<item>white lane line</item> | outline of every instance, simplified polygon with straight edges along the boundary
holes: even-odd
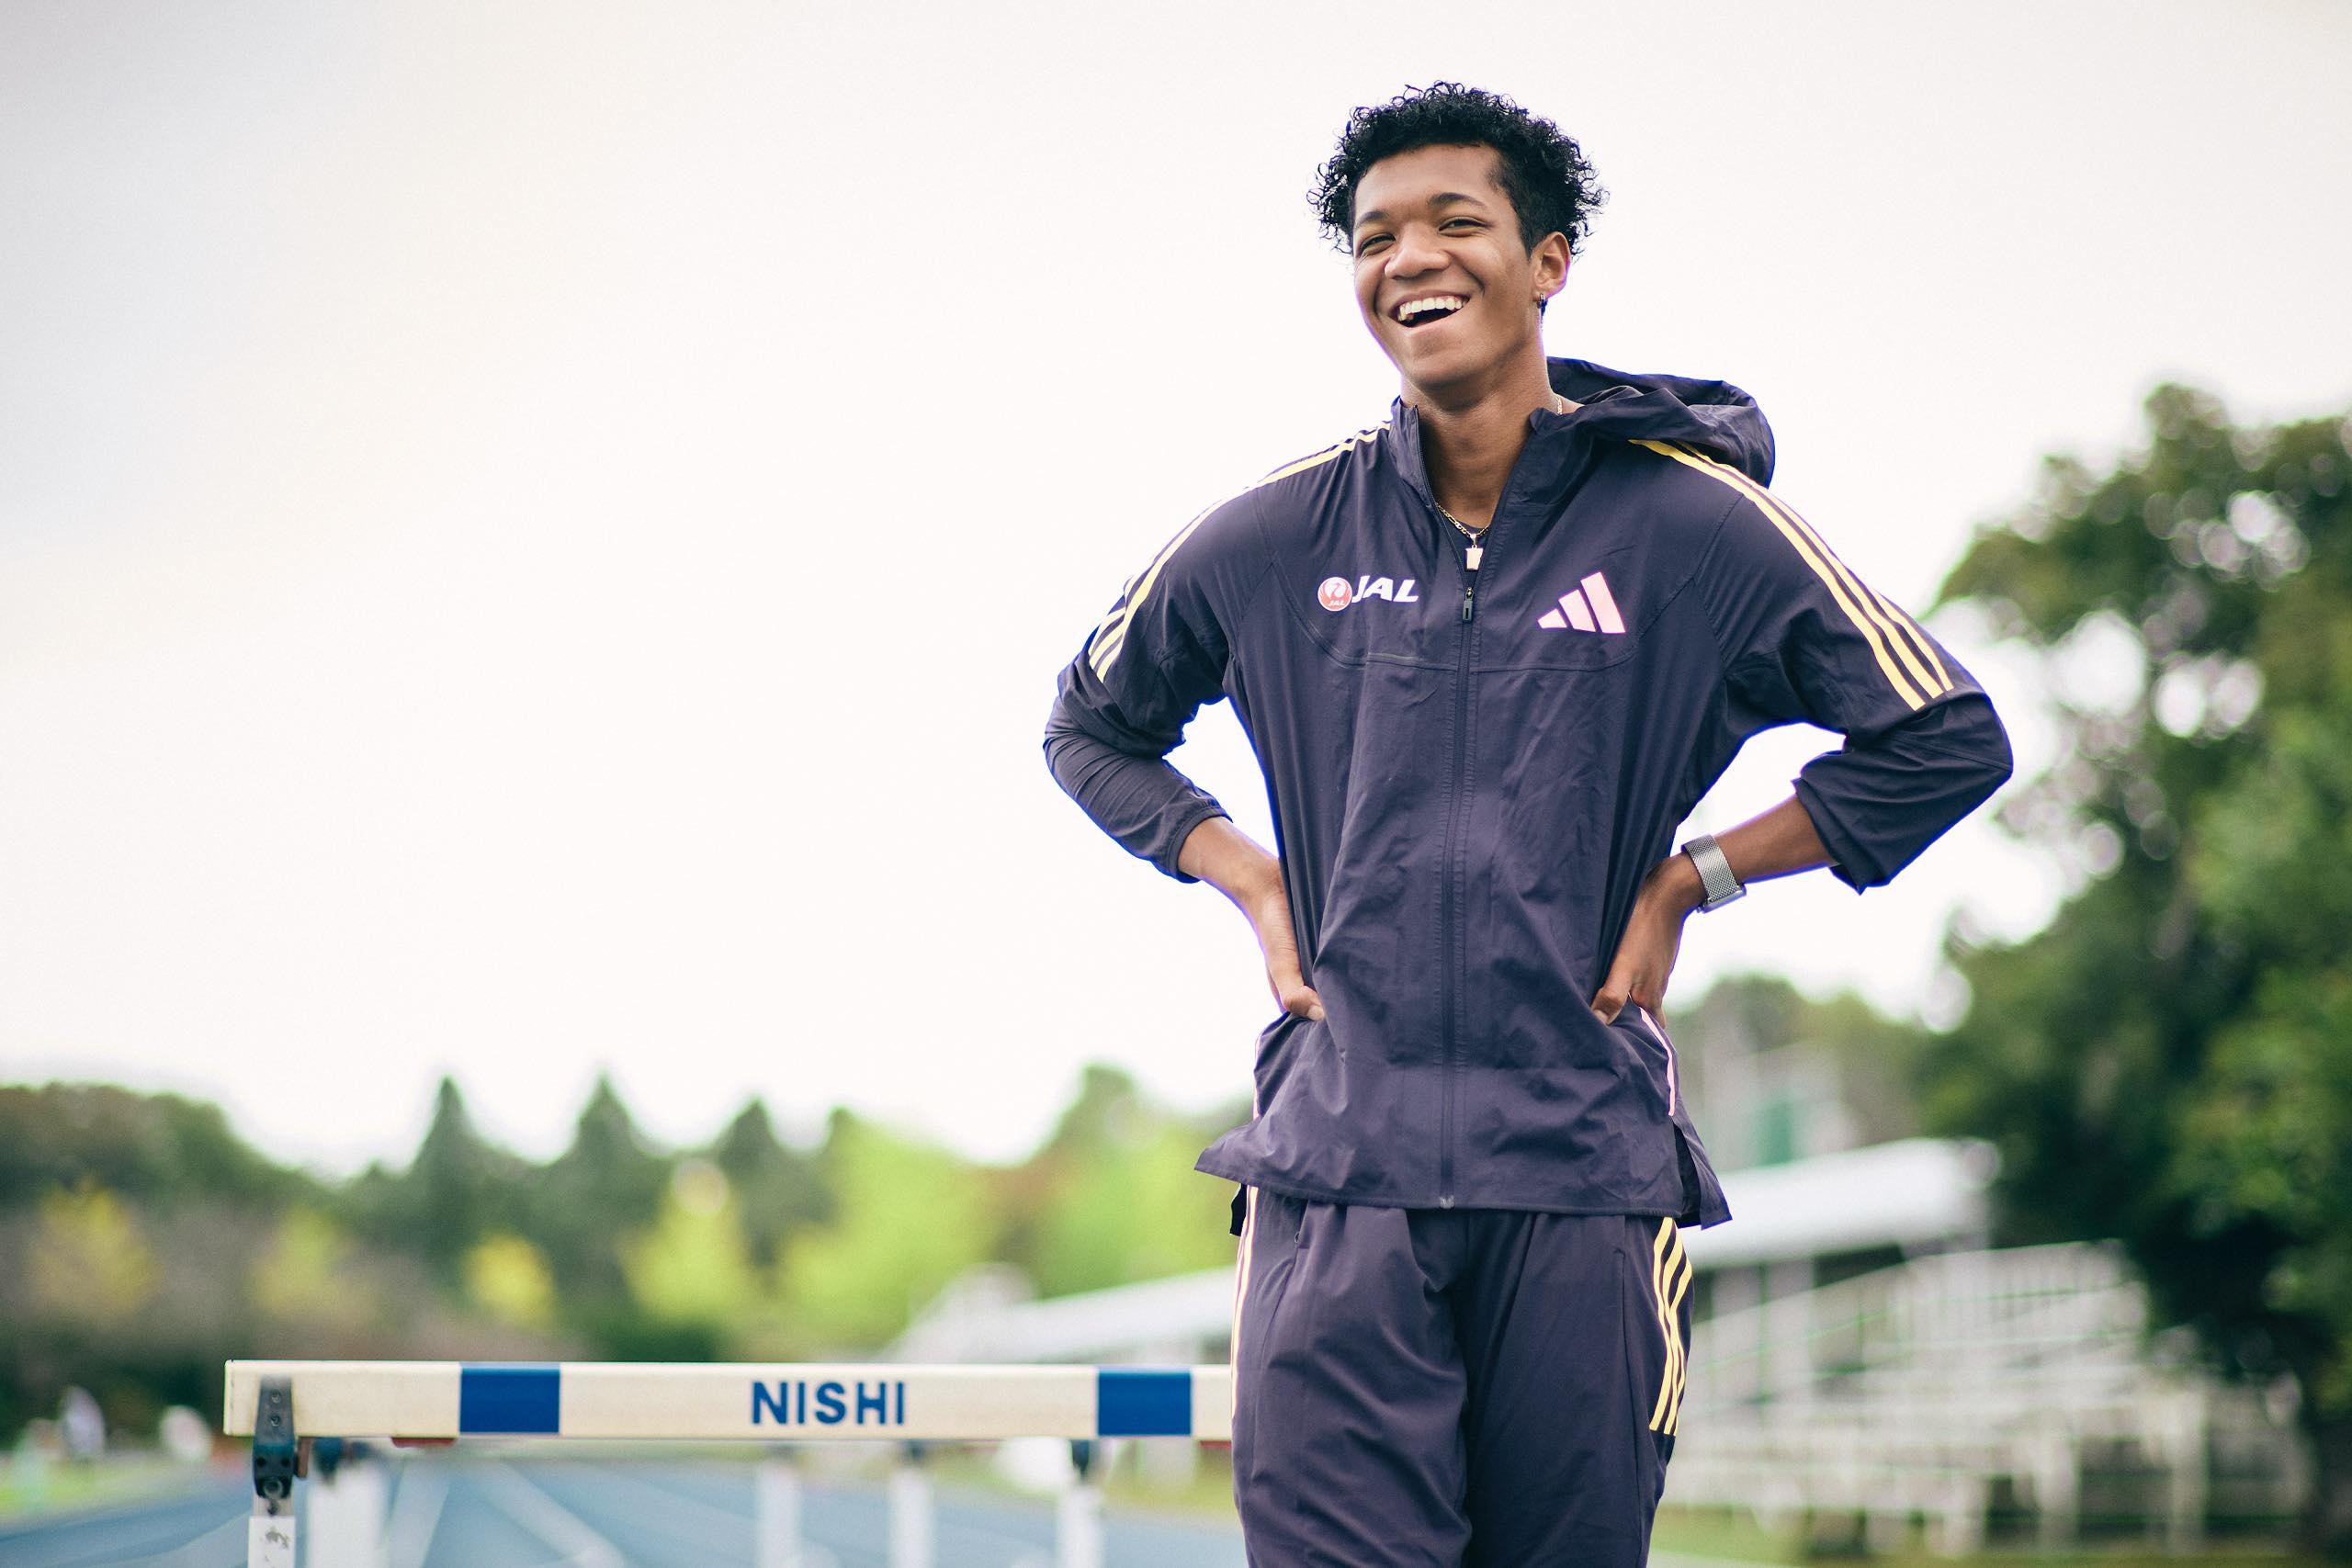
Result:
[[[564,1555],[563,1561],[579,1568],[628,1568],[623,1555],[615,1545],[503,1461],[483,1463],[478,1472],[480,1486],[499,1510]]]
[[[448,1494],[448,1481],[435,1469],[412,1461],[403,1468],[386,1530],[386,1552],[389,1568],[423,1568]]]

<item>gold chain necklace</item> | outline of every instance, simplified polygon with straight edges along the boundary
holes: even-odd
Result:
[[[1453,514],[1440,502],[1435,502],[1442,516],[1452,525],[1466,538],[1474,541],[1478,537],[1479,530],[1474,529]]]

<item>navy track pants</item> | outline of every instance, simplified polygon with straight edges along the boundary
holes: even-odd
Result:
[[[1674,1221],[1660,1218],[1381,1208],[1322,1203],[1252,1190],[1242,1235],[1236,1301],[1234,1453],[1236,1497],[1251,1568],[1630,1568],[1643,1563],[1679,1422],[1691,1272]]]

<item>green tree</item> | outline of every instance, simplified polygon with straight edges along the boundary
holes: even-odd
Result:
[[[658,1331],[686,1334],[707,1341],[717,1354],[731,1353],[743,1328],[761,1310],[767,1293],[765,1282],[754,1265],[740,1223],[738,1206],[724,1178],[709,1164],[688,1162],[651,1230],[624,1245],[621,1258],[633,1300]]]
[[[804,1349],[826,1352],[872,1350],[902,1331],[911,1314],[966,1269],[995,1256],[1000,1222],[991,1192],[972,1167],[947,1150],[900,1136],[839,1109],[832,1115],[818,1163],[838,1205],[830,1222],[802,1230],[786,1247],[782,1286],[789,1333]]]
[[[1231,1263],[1234,1245],[1228,1229],[1231,1186],[1195,1172],[1193,1162],[1213,1134],[1152,1106],[1129,1075],[1113,1066],[1092,1063],[1085,1068],[1078,1094],[1038,1154],[1009,1178],[1009,1208],[1015,1219],[1000,1255],[1027,1269],[1042,1295],[1050,1296],[1149,1280]]]
[[[35,1311],[59,1321],[113,1326],[125,1321],[154,1294],[159,1280],[154,1256],[135,1218],[114,1193],[86,1182],[71,1190],[52,1190],[39,1206],[40,1224],[29,1246],[27,1270]]]
[[[533,1188],[531,1235],[544,1251],[560,1292],[592,1317],[608,1312],[628,1297],[619,1244],[623,1238],[652,1226],[661,1212],[673,1163],[641,1134],[608,1077],[600,1075],[579,1117],[571,1146],[547,1168]]]
[[[485,1140],[475,1128],[455,1079],[445,1077],[437,1086],[434,1115],[409,1170],[395,1179],[364,1179],[354,1195],[365,1231],[422,1259],[444,1286],[461,1291],[466,1256],[487,1235],[512,1228],[522,1194],[529,1190],[528,1168],[519,1158]]]
[[[280,1321],[339,1327],[367,1318],[368,1303],[353,1288],[352,1247],[328,1217],[315,1211],[298,1207],[285,1213],[269,1242],[248,1269],[247,1298],[261,1311]]]
[[[2150,446],[2104,475],[2053,458],[2037,499],[2008,525],[1982,535],[1946,584],[1945,598],[1973,601],[2041,656],[2063,740],[2055,765],[2008,797],[2001,819],[2067,866],[2077,888],[2048,930],[2021,943],[1954,952],[1973,997],[1965,1019],[1937,1048],[1929,1075],[1934,1121],[1996,1142],[2013,1235],[2120,1237],[2145,1274],[2161,1313],[2196,1327],[2222,1364],[2256,1375],[2291,1375],[2319,1465],[2312,1543],[2339,1558],[2352,1550],[2352,424],[2335,419],[2240,428],[2211,396],[2167,386],[2149,399]]]
[[[503,1233],[491,1235],[469,1250],[464,1265],[467,1298],[495,1321],[525,1328],[542,1329],[553,1323],[557,1298],[551,1273],[537,1248],[523,1237]]]
[[[705,1155],[726,1179],[740,1206],[741,1225],[754,1259],[763,1266],[774,1266],[789,1238],[801,1228],[831,1218],[834,1204],[810,1156],[780,1141],[763,1102],[755,1099],[746,1104]]]
[[[317,1185],[299,1172],[279,1168],[238,1138],[219,1108],[170,1094],[144,1095],[113,1086],[55,1083],[38,1088],[0,1086],[0,1207],[37,1201],[47,1190],[91,1182],[135,1201],[167,1206],[213,1199],[241,1205],[270,1206],[317,1195]]]

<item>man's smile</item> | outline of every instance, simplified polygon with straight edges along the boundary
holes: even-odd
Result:
[[[1467,305],[1466,298],[1458,294],[1432,293],[1409,298],[1392,309],[1391,317],[1408,328],[1413,328],[1450,317]]]

